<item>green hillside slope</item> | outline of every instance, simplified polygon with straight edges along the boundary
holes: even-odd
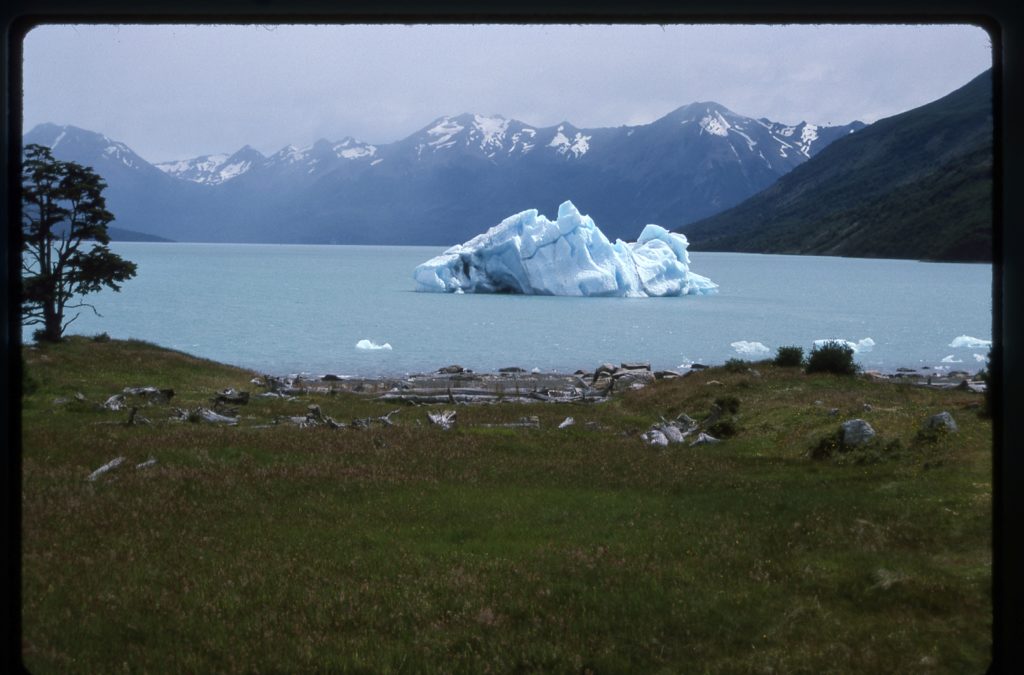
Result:
[[[685,227],[692,250],[708,250],[944,260],[989,261],[992,255],[993,158],[992,83],[990,69],[953,93],[927,105],[878,122],[834,143],[767,189],[731,209]]]

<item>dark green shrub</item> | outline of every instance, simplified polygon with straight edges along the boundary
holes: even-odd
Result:
[[[32,377],[29,371],[23,355],[21,359],[22,377],[22,395],[24,396],[34,394],[39,388],[39,384],[36,379]]]
[[[984,398],[984,404],[979,414],[985,418],[991,418],[993,414],[993,371],[996,365],[992,363],[993,355],[991,348],[987,356],[986,367],[977,373],[976,377],[985,383]]]
[[[732,418],[725,418],[717,421],[708,427],[707,432],[715,438],[728,438],[736,435],[738,431],[738,426]]]
[[[777,353],[774,360],[774,365],[782,367],[800,367],[803,363],[804,357],[803,348],[798,346],[785,346],[777,348]]]
[[[730,358],[725,362],[723,366],[726,371],[730,373],[745,373],[749,370],[750,362],[736,358]]]
[[[715,399],[714,404],[718,406],[723,412],[730,414],[735,414],[739,412],[740,402],[736,396],[726,395]]]
[[[110,341],[110,337],[108,333],[105,332],[92,336],[92,341],[99,343],[105,343]]]
[[[810,449],[808,454],[811,459],[825,459],[830,457],[835,453],[841,450],[841,430],[836,431],[823,437]]]
[[[831,341],[825,343],[819,347],[815,345],[810,354],[806,369],[807,374],[820,372],[844,375],[854,375],[859,368],[853,361],[854,350],[849,346],[839,342]]]

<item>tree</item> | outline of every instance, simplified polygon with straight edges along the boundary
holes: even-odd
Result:
[[[103,191],[107,185],[92,169],[76,163],[56,160],[45,146],[32,144],[25,147],[22,171],[22,263],[21,316],[24,325],[43,324],[34,334],[38,341],[59,342],[66,328],[80,313],[66,319],[68,311],[88,307],[98,314],[93,306],[83,301],[82,296],[100,291],[104,286],[119,292],[121,283],[135,276],[136,265],[111,252],[107,246],[110,240],[106,225],[115,218],[106,208]]]

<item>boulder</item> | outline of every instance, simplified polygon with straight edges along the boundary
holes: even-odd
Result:
[[[699,424],[685,413],[681,413],[676,419],[674,423],[684,434],[695,429]]]
[[[923,428],[927,430],[938,429],[944,429],[950,432],[954,432],[958,431],[958,426],[950,413],[946,411],[941,412],[932,416],[925,421]]]
[[[462,373],[466,370],[462,366],[458,365],[450,365],[445,367],[440,368],[437,372],[440,374],[457,374]]]
[[[664,447],[669,444],[669,438],[659,429],[653,428],[641,435],[641,438],[646,444]]]
[[[651,369],[650,364],[645,362],[624,362],[620,364],[622,370],[645,370],[650,371]]]
[[[840,439],[841,449],[847,449],[854,448],[865,444],[871,441],[876,435],[876,433],[869,423],[862,419],[851,419],[842,423],[841,428]]]
[[[624,387],[631,387],[637,384],[644,386],[651,384],[655,382],[655,376],[650,370],[638,369],[630,370],[617,370],[613,375],[614,380],[617,388]]]
[[[679,443],[684,440],[684,436],[680,429],[671,424],[664,424],[657,428],[659,429],[671,443]]]

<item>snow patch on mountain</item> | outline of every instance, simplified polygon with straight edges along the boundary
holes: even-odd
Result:
[[[271,157],[271,162],[280,162],[292,164],[302,161],[306,157],[306,153],[311,149],[311,146],[302,149],[290,144]]]
[[[153,166],[168,174],[179,177],[194,173],[209,173],[214,171],[228,159],[229,155],[225,154],[217,154],[198,157],[193,159],[172,161],[158,163]]]
[[[138,169],[143,167],[133,158],[137,155],[132,150],[122,143],[112,141],[104,136],[104,140],[110,143],[102,152],[109,157],[116,159],[129,168]]]
[[[728,130],[741,136],[746,140],[749,150],[753,151],[757,143],[748,135],[742,131],[738,125],[734,125]]]
[[[589,140],[593,137],[576,131],[575,137],[570,140],[564,133],[564,125],[560,125],[557,129],[554,137],[548,145],[548,147],[554,147],[558,153],[567,156],[571,153],[575,157],[579,157],[587,153],[589,149]]]
[[[474,129],[481,137],[480,144],[480,149],[484,151],[502,149],[506,132],[509,126],[509,121],[501,117],[486,117],[479,115],[473,115]]]
[[[332,149],[339,158],[351,160],[375,156],[378,148],[373,145],[360,142],[348,136],[340,142],[333,145]]]
[[[699,124],[702,130],[716,136],[726,137],[731,126],[719,112],[715,111],[712,115],[710,109],[706,115],[700,119]]]
[[[435,126],[428,130],[427,134],[435,138],[427,144],[436,148],[450,147],[455,144],[451,139],[465,128],[450,118],[444,117]]]
[[[818,139],[818,126],[811,124],[805,124],[801,132],[801,139],[799,145],[800,150],[804,155],[809,157],[812,144]]]

